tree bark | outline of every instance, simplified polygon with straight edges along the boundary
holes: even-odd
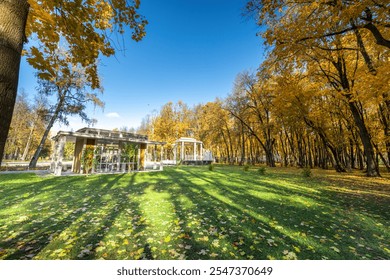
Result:
[[[25,41],[25,29],[29,7],[27,0],[0,0],[0,115],[0,165],[2,160],[6,141],[11,122],[14,107],[17,93],[21,55],[24,39]]]
[[[376,163],[374,153],[374,149],[372,144],[370,135],[364,122],[363,117],[358,107],[356,102],[350,101],[349,104],[356,126],[357,126],[364,149],[365,157],[366,155],[367,171],[367,177],[373,177],[380,176],[379,169]]]

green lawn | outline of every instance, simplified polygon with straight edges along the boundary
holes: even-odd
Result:
[[[304,178],[299,169],[267,169],[266,175],[261,175],[255,167],[245,172],[242,167],[217,166],[213,172],[206,167],[191,167],[167,168],[162,172],[104,175],[57,177],[42,177],[31,174],[0,174],[0,259],[321,259],[390,259],[390,186],[389,179],[370,179],[358,174],[337,174],[333,171],[314,171],[314,178]]]

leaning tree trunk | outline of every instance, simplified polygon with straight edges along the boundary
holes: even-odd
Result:
[[[25,29],[29,6],[26,0],[0,0],[0,164],[3,157],[4,149],[10,126],[17,93],[17,92],[21,54],[25,37]]]
[[[62,109],[65,99],[65,94],[62,94],[58,103],[56,107],[56,109],[47,126],[43,136],[42,137],[40,143],[31,160],[29,164],[29,168],[35,168],[40,154],[49,135],[51,129],[58,117]]]

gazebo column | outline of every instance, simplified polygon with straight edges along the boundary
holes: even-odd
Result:
[[[174,158],[173,158],[176,165],[177,159],[177,144],[175,144],[173,150],[173,154]]]
[[[61,175],[62,171],[62,162],[63,158],[64,148],[66,141],[66,137],[64,136],[60,136],[58,140],[56,142],[58,141],[58,144],[56,144],[55,160],[54,175],[59,176]]]
[[[122,143],[120,140],[118,143],[118,152],[117,165],[118,163],[117,171],[120,172],[121,170],[121,150]],[[126,170],[122,170],[124,173],[125,171]]]
[[[197,149],[196,142],[194,142],[194,158],[195,162],[197,158]]]
[[[160,165],[160,170],[163,170],[163,160],[164,152],[163,145],[161,145],[161,150]]]
[[[182,141],[181,144],[181,153],[180,157],[181,161],[185,160],[184,151],[184,141]]]
[[[76,173],[80,173],[81,169],[81,160],[84,143],[85,139],[83,138],[78,138],[77,136],[75,143],[74,155],[72,172]]]
[[[57,148],[57,143],[58,145],[57,139],[56,141],[52,141],[51,146],[51,152],[52,150],[51,156],[51,160],[50,169],[53,174],[55,171],[55,163],[57,155],[56,156]]]
[[[140,144],[139,155],[139,163],[138,170],[144,170],[145,164],[145,151],[147,147],[147,144]]]
[[[95,155],[96,139],[91,138],[85,139],[84,140],[83,150],[85,153],[86,149],[92,149],[93,152],[92,157],[93,158],[88,158],[88,163],[90,164],[90,168],[87,173],[86,167],[87,168],[83,162],[83,172],[84,174],[92,172],[93,174],[94,170],[94,165],[93,160]]]

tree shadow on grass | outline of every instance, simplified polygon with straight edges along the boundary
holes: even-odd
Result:
[[[350,233],[354,238],[381,233],[370,228],[369,221],[353,225],[348,218],[348,210],[343,203],[339,204],[321,188],[308,194],[305,189],[283,187],[254,177],[241,176],[235,177],[233,170],[227,175],[224,170],[212,174],[202,169],[184,168],[180,170],[168,169],[162,173],[119,175],[104,175],[61,179],[57,181],[53,177],[34,184],[35,197],[29,192],[25,199],[18,198],[16,205],[23,204],[23,208],[11,208],[15,216],[33,208],[33,212],[27,212],[25,220],[8,222],[6,226],[0,226],[0,237],[2,232],[5,238],[15,234],[10,240],[0,241],[0,248],[6,249],[2,258],[13,259],[35,258],[46,259],[144,259],[161,258],[165,254],[157,254],[155,249],[174,248],[183,253],[187,259],[264,259],[272,257],[280,259],[288,256],[286,252],[295,252],[298,258],[318,259],[324,257],[332,259],[348,258],[355,259],[361,256],[348,252],[347,248],[357,242],[348,239]],[[174,238],[168,243],[161,241],[150,243],[148,238],[154,238],[153,230],[164,226],[151,223],[169,222],[165,227],[179,227],[179,231],[169,234]],[[152,199],[163,200],[173,206],[173,218],[162,220],[144,221],[148,216],[157,213],[158,201],[154,204]],[[389,258],[379,250],[377,246],[371,250],[372,258]],[[11,191],[18,190],[21,195],[28,184],[17,183]],[[330,245],[341,250],[341,254],[329,249]],[[109,247],[107,240],[117,242],[113,248]],[[261,197],[262,193],[268,193],[273,195],[267,198]],[[150,212],[145,214],[145,207],[150,207]],[[367,247],[369,242],[358,241]],[[340,234],[339,239],[329,235]],[[317,201],[320,205],[314,205],[311,201]],[[178,258],[173,253],[169,258]],[[309,201],[312,205],[304,205]]]
[[[142,220],[139,203],[134,200],[135,194],[139,195],[143,193],[144,189],[142,185],[135,186],[135,180],[137,175],[136,173],[131,175],[130,180],[125,186],[120,188],[116,187],[112,193],[114,197],[111,202],[112,206],[110,212],[102,219],[95,221],[94,230],[89,230],[88,236],[82,243],[89,248],[90,253],[83,256],[78,255],[78,259],[96,259],[105,254],[97,253],[99,246],[104,248],[102,241],[107,237],[108,232],[114,227],[116,222],[126,225],[118,231],[118,235],[122,235],[126,230],[131,229],[132,233],[130,236],[129,233],[126,237],[130,239],[139,234],[145,230],[145,225],[139,221]],[[150,257],[150,249],[146,241],[142,237],[141,243],[145,244],[144,248],[145,256]],[[103,258],[108,259],[119,259],[116,254],[109,253]],[[138,257],[129,253],[120,259],[133,259]],[[122,243],[119,247],[119,249],[125,250],[130,249]],[[79,232],[83,231],[84,227],[78,227]],[[85,225],[87,231],[89,226],[90,225]],[[126,211],[131,210],[131,215]],[[81,248],[83,246],[81,245],[75,247]],[[121,178],[117,178],[118,181]]]
[[[34,211],[40,207],[43,209],[24,222],[23,225],[14,224],[9,229],[17,234],[0,242],[0,247],[7,249],[11,249],[12,253],[4,257],[7,259],[12,259],[31,258],[37,255],[51,243],[56,243],[56,239],[68,228],[83,216],[87,210],[99,209],[104,202],[101,196],[97,194],[91,196],[91,192],[96,192],[96,186],[99,192],[108,192],[124,175],[117,175],[111,180],[112,176],[80,177],[75,178],[61,179],[62,183],[57,185],[58,181],[55,178],[43,181],[37,184],[34,188],[44,188],[48,185],[54,184],[56,189],[47,196],[28,205],[24,208],[32,207]],[[108,213],[104,222],[109,224],[111,220],[115,219],[115,213]],[[58,203],[62,203],[64,207],[58,207]],[[77,238],[78,233],[73,237]]]
[[[265,191],[288,199],[289,196],[298,196],[305,200],[311,200],[320,205],[325,205],[329,208],[337,208],[346,211],[356,209],[372,215],[379,216],[384,220],[390,220],[390,214],[388,206],[390,203],[390,191],[386,194],[380,193],[373,194],[369,193],[362,195],[361,191],[355,192],[351,191],[347,188],[338,189],[329,187],[326,181],[315,178],[298,179],[291,175],[285,174],[280,174],[284,179],[282,184],[279,176],[272,175],[271,177],[252,173],[238,174],[241,176],[235,176],[233,172],[229,173],[226,172],[218,174],[229,178],[229,183],[223,182],[225,188],[229,186],[235,190],[235,184],[242,185],[242,181],[246,183],[244,191]],[[203,180],[207,180],[199,175],[199,173],[188,170],[190,174]],[[217,184],[222,182],[216,179],[207,181],[210,183]],[[277,183],[270,183],[269,180],[277,179]],[[310,187],[311,182],[315,185],[314,189]]]
[[[268,252],[283,258],[286,247],[289,251],[294,246],[300,248],[298,254],[300,258],[318,259],[323,257],[333,259],[338,259],[342,258],[355,259],[363,256],[351,251],[344,251],[341,255],[337,253],[338,247],[342,246],[346,248],[356,246],[356,241],[337,233],[344,232],[350,229],[358,236],[361,225],[366,234],[380,234],[367,224],[357,225],[350,224],[345,220],[348,216],[343,212],[338,218],[336,212],[340,208],[333,209],[335,205],[326,205],[331,199],[326,199],[321,207],[289,204],[289,200],[281,202],[277,199],[265,200],[255,196],[250,190],[256,189],[256,182],[247,189],[242,187],[238,188],[231,184],[227,185],[225,180],[200,178],[209,184],[207,185],[201,184],[196,187],[197,192],[192,192],[187,196],[196,201],[202,206],[206,207],[218,200],[224,203],[226,211],[240,217],[251,216],[250,220],[261,224],[263,229],[270,232],[265,236],[271,236],[273,241],[275,236],[282,245]],[[199,175],[188,168],[188,176],[181,172],[179,181],[176,173],[172,178],[179,182],[181,186],[188,186],[196,184],[191,178]],[[296,189],[287,193],[278,191],[277,185],[261,190],[275,193],[282,197],[288,195],[297,195]],[[386,254],[380,250],[371,248],[371,257],[376,258],[386,258]],[[253,231],[259,230],[244,218],[241,226]],[[215,217],[219,214],[209,209],[208,217]],[[265,254],[257,254],[256,258],[265,259]],[[298,198],[304,197],[300,191]],[[225,198],[229,199],[233,203],[228,203]],[[236,226],[230,222],[229,227]],[[246,256],[251,252],[245,252]],[[332,235],[340,236],[336,238]],[[253,242],[253,238],[248,238]],[[304,238],[300,235],[305,234]],[[239,180],[235,182],[240,184]],[[333,247],[332,251],[329,247]]]
[[[183,230],[190,233],[191,238],[185,241],[185,242],[193,247],[192,252],[187,252],[188,259],[210,259],[214,258],[221,259],[266,259],[270,256],[277,256],[282,257],[284,254],[275,249],[281,241],[289,243],[293,242],[293,240],[274,229],[264,222],[256,217],[253,217],[244,212],[245,208],[240,208],[234,205],[231,205],[213,196],[201,187],[195,185],[189,180],[185,174],[175,174],[171,177],[180,187],[172,197],[183,194],[191,200],[196,205],[196,209],[183,209],[177,199],[172,200],[180,218],[186,221],[182,226]],[[191,221],[188,221],[189,213],[194,212],[200,213],[201,224],[196,228],[190,226]]]

